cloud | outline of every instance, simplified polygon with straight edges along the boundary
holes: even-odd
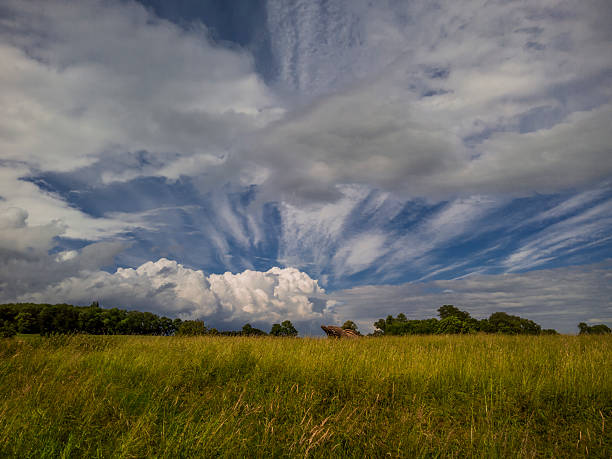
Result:
[[[409,318],[422,319],[436,316],[438,307],[444,304],[452,304],[471,313],[474,317],[483,318],[494,312],[502,311],[534,320],[545,328],[554,328],[565,333],[577,333],[576,325],[580,322],[605,322],[612,325],[612,307],[609,300],[612,295],[612,262],[608,261],[597,264],[550,269],[520,273],[496,275],[474,275],[452,280],[444,280],[396,285],[360,286],[330,294],[330,298],[338,302],[336,310],[340,320],[352,319],[358,321],[361,329],[369,331],[376,320],[389,314],[405,313]]]
[[[528,6],[511,2],[444,2],[435,6],[425,0],[407,3],[386,1],[371,5],[365,1],[308,2],[267,2],[267,25],[280,79],[269,86],[256,74],[253,58],[247,51],[213,43],[204,27],[193,23],[186,29],[159,18],[136,2],[53,2],[5,2],[0,29],[0,56],[7,70],[0,76],[0,147],[6,160],[20,161],[26,176],[38,171],[70,171],[94,164],[104,183],[155,174],[173,181],[190,174],[204,193],[229,182],[239,186],[258,185],[266,201],[333,200],[341,198],[340,185],[353,184],[410,195],[444,197],[460,194],[548,192],[592,184],[609,174],[609,149],[611,37],[605,19],[612,16],[612,10],[604,1],[585,8],[559,3]],[[127,153],[148,152],[148,161],[114,168],[115,158]]]
[[[307,205],[294,205],[286,202],[281,208],[282,229],[280,249],[279,247],[281,261],[290,266],[308,266],[309,271],[320,274],[317,270],[329,266],[338,246],[346,234],[346,224],[352,212],[369,195],[368,190],[357,187],[346,187],[341,190],[342,198],[330,203],[311,203]]]
[[[423,275],[422,270],[429,269],[432,263],[438,261],[440,251],[457,244],[477,239],[483,233],[501,223],[489,217],[508,204],[507,200],[498,197],[476,196],[468,198],[459,198],[443,203],[430,203],[420,200],[401,200],[389,193],[371,192],[365,187],[342,187],[342,198],[334,202],[324,204],[318,203],[307,206],[285,205],[281,211],[283,226],[282,243],[279,257],[285,263],[305,269],[316,276],[327,275],[336,286],[352,276],[367,271],[370,279],[373,275],[378,282],[405,280],[408,273]],[[462,264],[469,264],[470,260],[462,260]]]
[[[87,164],[109,151],[126,151],[177,152],[182,155],[205,154],[220,155],[228,151],[236,132],[251,129],[264,121],[275,100],[254,72],[252,58],[238,49],[231,50],[212,44],[204,28],[192,27],[188,32],[169,22],[161,20],[135,2],[108,2],[84,1],[77,4],[58,0],[49,2],[4,2],[5,13],[0,32],[3,42],[0,52],[7,69],[1,76],[3,107],[0,123],[4,134],[1,145],[7,157],[26,161],[46,170],[68,170]]]
[[[510,271],[516,271],[534,268],[558,257],[591,248],[602,247],[612,239],[609,229],[612,224],[612,199],[606,199],[563,220],[553,223],[522,241],[517,249],[508,255],[501,263]],[[562,210],[574,208],[577,204],[575,197],[569,199],[569,201],[543,213],[544,218],[554,215]],[[586,192],[582,197],[587,197]]]
[[[29,223],[35,225],[46,225],[52,222],[63,227],[62,235],[66,237],[93,240],[101,240],[112,236],[116,236],[137,226],[147,227],[146,223],[141,221],[129,221],[109,216],[95,218],[83,212],[71,205],[59,194],[42,189],[34,183],[22,179],[31,173],[31,169],[22,162],[0,161],[0,213],[11,212],[10,208],[18,208],[27,213]]]
[[[371,192],[365,187],[342,187],[342,198],[332,203],[314,203],[307,206],[286,205],[281,208],[283,230],[278,259],[288,265],[297,267],[326,282],[328,287],[341,288],[360,282],[394,283],[425,278],[454,277],[476,272],[493,274],[508,271],[522,271],[553,264],[581,264],[603,259],[612,255],[607,247],[610,219],[610,186],[605,184],[578,194],[572,193],[534,196],[527,198],[508,198],[496,195],[461,197],[442,202],[413,199],[402,200],[390,193]]]
[[[420,110],[414,96],[410,92],[397,87],[397,82],[384,78],[377,82],[365,85],[353,90],[332,95],[262,131],[257,148],[261,152],[261,160],[271,172],[267,183],[285,195],[317,200],[334,199],[339,196],[336,184],[364,184],[376,188],[395,191],[422,190],[424,185],[434,177],[447,173],[460,166],[462,158],[467,156],[459,137],[447,127],[436,122],[431,114]]]
[[[281,83],[297,91],[305,101],[287,117],[266,129],[261,144],[275,186],[287,195],[294,193],[308,199],[338,199],[337,183],[358,183],[415,196],[444,196],[497,193],[530,194],[536,192],[550,192],[593,184],[610,175],[610,107],[611,35],[605,21],[612,17],[612,8],[605,2],[597,2],[585,8],[560,2],[538,5],[504,2],[394,2],[337,1],[330,4],[297,0],[290,3],[272,0],[268,3],[269,25],[275,54],[279,62]]]
[[[113,264],[115,256],[126,247],[126,243],[118,240],[92,243],[79,250],[56,252],[51,251],[56,247],[56,238],[64,234],[66,229],[60,222],[55,221],[42,225],[29,225],[28,220],[28,212],[19,208],[9,208],[0,213],[0,301],[12,301],[24,292],[41,290],[48,285],[79,274],[96,270]]]
[[[147,262],[136,268],[120,268],[114,273],[99,271],[84,272],[77,276],[66,278],[39,291],[25,293],[18,297],[18,301],[59,302],[72,302],[78,304],[88,304],[96,299],[104,306],[135,308],[186,318],[200,318],[213,325],[225,327],[239,322],[268,323],[290,320],[303,324],[314,321],[333,320],[333,302],[326,300],[325,292],[314,279],[294,268],[273,268],[265,272],[248,270],[235,274],[229,273],[207,276],[200,270],[189,269],[175,261],[162,258],[155,262]],[[322,301],[326,304],[323,308],[319,307]]]
[[[481,318],[501,309],[530,318],[547,327],[554,327],[570,333],[578,321],[601,321],[612,314],[609,302],[611,261],[591,265],[494,275],[473,274],[450,280],[438,280],[397,285],[368,285],[327,293],[316,279],[295,268],[273,268],[266,271],[246,270],[242,272],[205,275],[203,271],[189,268],[165,258],[143,264],[136,268],[119,268],[114,272],[100,271],[101,267],[112,265],[115,257],[125,249],[125,244],[117,241],[92,243],[78,250],[53,251],[56,239],[65,229],[59,224],[29,225],[27,213],[14,207],[0,216],[2,235],[0,239],[0,301],[71,302],[84,305],[98,299],[106,307],[127,307],[187,318],[204,318],[209,324],[223,328],[231,328],[250,322],[264,325],[288,319],[300,324],[302,332],[316,333],[319,323],[355,319],[365,331],[381,315],[403,312],[414,318],[432,317],[440,304],[454,303]],[[524,250],[533,246],[540,251],[529,256],[536,261],[552,250],[573,250],[574,242],[564,249],[556,246],[573,240],[580,234],[586,237],[601,214],[609,212],[609,199],[559,222],[535,237],[551,241],[547,244],[527,240]],[[378,265],[377,250],[368,250],[373,246],[380,247],[382,239],[371,238],[374,232],[366,232],[361,236],[335,242],[340,248],[337,252],[347,264],[337,269],[350,271]],[[458,213],[452,210],[457,206],[464,208],[466,202],[446,205],[423,223],[429,233],[446,240],[457,235],[446,230],[461,213],[469,220],[469,207]],[[438,271],[464,269],[469,259],[439,267]],[[437,236],[436,232],[432,222],[439,222],[444,232]],[[600,228],[597,234],[589,236],[596,242],[603,236]],[[369,209],[372,203],[362,206],[359,202],[351,207]],[[471,224],[460,231],[472,232]],[[510,266],[518,267],[516,259]]]
[[[612,105],[606,105],[587,112],[575,112],[562,122],[550,128],[527,133],[496,133],[478,147],[483,151],[482,155],[449,177],[450,181],[462,184],[472,182],[474,187],[505,192],[521,190],[527,194],[533,191],[552,191],[569,187],[583,186],[606,179],[612,175],[612,163],[610,159],[612,140],[612,133],[609,127],[612,120]]]
[[[612,110],[611,6],[604,0],[583,5],[554,1],[535,4],[499,1],[454,2],[337,0],[326,2],[268,0],[266,24],[279,76],[264,81],[255,70],[262,67],[246,49],[216,42],[200,23],[169,23],[134,1],[6,0],[0,9],[0,145],[1,281],[3,297],[42,292],[63,302],[62,293],[90,302],[88,288],[108,295],[107,282],[140,306],[173,304],[169,311],[187,315],[198,311],[191,298],[201,298],[203,315],[223,321],[243,320],[251,309],[257,317],[272,318],[285,308],[295,316],[319,313],[320,304],[302,291],[295,301],[268,290],[292,276],[266,271],[276,265],[294,267],[334,289],[360,282],[392,282],[482,272],[519,271],[559,263],[583,263],[597,249],[597,261],[608,255],[610,151]],[[142,266],[159,258],[177,259],[176,279],[166,281]],[[243,272],[213,285],[213,277],[188,274],[191,266],[211,272]],[[136,268],[121,274],[99,271],[115,263]],[[185,282],[193,288],[173,303],[176,289]],[[131,297],[124,276],[140,286]]]
[[[386,238],[383,234],[366,233],[347,240],[334,255],[333,259],[335,275],[340,276],[353,274],[370,267],[379,258],[387,254],[384,245]]]
[[[231,158],[232,151],[250,132],[263,126],[280,115],[276,98],[255,72],[252,56],[238,48],[231,49],[212,43],[205,28],[195,25],[188,30],[158,18],[136,2],[99,2],[91,0],[76,3],[55,0],[25,2],[13,1],[3,2],[0,26],[0,58],[5,68],[0,77],[0,148],[2,152],[0,194],[7,205],[27,209],[33,222],[42,223],[59,218],[67,225],[66,236],[96,240],[126,231],[136,226],[110,218],[92,219],[41,186],[23,180],[49,172],[72,172],[87,169],[93,184],[126,181],[143,176],[159,176],[174,181],[184,174],[201,176],[200,185],[206,192],[228,181],[241,181],[243,176],[251,177],[255,169]]]
[[[203,26],[181,27],[159,18],[137,3],[84,1],[76,5],[59,0],[48,2],[7,2],[0,28],[0,55],[8,70],[1,76],[0,146],[6,159],[20,161],[28,169],[67,171],[94,164],[106,183],[154,174],[174,181],[184,175],[194,176],[203,192],[224,184],[259,185],[267,200],[334,200],[340,198],[339,185],[354,184],[411,195],[428,196],[497,192],[532,193],[589,185],[608,175],[610,100],[609,81],[611,49],[603,18],[612,14],[603,2],[599,11],[557,3],[536,7],[504,2],[458,4],[446,1],[434,8],[429,2],[382,2],[374,7],[363,1],[268,3],[268,26],[279,71],[279,84],[292,88],[293,95],[266,84],[255,72],[254,58],[242,49],[213,44]],[[104,157],[147,151],[150,160],[118,170]]]

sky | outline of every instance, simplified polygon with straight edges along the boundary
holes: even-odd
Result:
[[[2,0],[0,10],[0,301],[88,304],[150,311],[184,319],[200,319],[220,329],[234,329],[248,322],[262,328],[289,318],[303,335],[320,334],[319,325],[353,320],[367,333],[377,319],[402,312],[412,319],[433,318],[441,304],[453,304],[480,319],[501,310],[567,333],[576,333],[579,322],[612,324],[612,4],[606,0],[573,1],[289,0],[101,0]]]

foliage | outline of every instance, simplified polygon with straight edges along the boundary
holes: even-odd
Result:
[[[461,320],[457,317],[452,315],[441,319],[438,323],[436,333],[441,334],[458,334],[467,333],[469,328],[468,329],[467,323]]]
[[[578,324],[579,334],[608,334],[612,333],[612,331],[609,327],[604,324],[601,324],[590,326],[583,322]]]
[[[184,320],[180,325],[177,332],[177,335],[184,336],[194,336],[203,335],[207,333],[207,328],[202,320]]]
[[[478,320],[472,317],[468,312],[460,310],[452,305],[443,305],[438,310],[440,321],[434,318],[422,320],[408,320],[405,315],[401,313],[395,318],[390,315],[385,319],[380,319],[373,324],[377,332],[387,335],[413,335],[436,334],[460,334],[481,332],[490,333],[515,334],[538,334],[542,333],[541,327],[533,321],[501,312],[494,313],[487,319]],[[550,328],[545,334],[551,334],[558,333]]]
[[[273,324],[269,335],[275,336],[296,337],[298,334],[298,332],[293,325],[290,320],[286,320],[279,324]]]
[[[609,432],[612,401],[612,336],[516,336],[480,334],[391,337],[356,340],[261,338],[60,335],[45,337],[31,335],[0,343],[0,449],[2,457],[483,457],[612,457],[612,437]]]
[[[490,316],[485,326],[483,326],[483,331],[494,333],[517,334],[539,334],[541,331],[541,327],[533,321],[516,316],[510,315],[504,312],[496,312]]]
[[[346,321],[345,321],[341,328],[344,329],[349,329],[358,332],[358,327],[353,321],[349,320],[348,320]]]
[[[25,303],[0,305],[0,323],[8,322],[17,332],[27,334],[38,333],[42,335],[73,333],[101,334],[173,335],[181,325],[181,319],[172,320],[166,317],[160,317],[150,312],[130,311],[115,308],[111,309],[100,308],[98,302],[93,302],[91,306],[76,306],[65,304],[41,304]]]
[[[267,335],[265,332],[259,329],[252,327],[250,323],[246,323],[242,328],[242,332],[240,333],[244,336],[263,336]]]
[[[4,320],[5,321],[0,321],[0,338],[9,338],[15,336],[17,332],[15,327],[11,322]]]
[[[468,312],[459,310],[459,309],[452,305],[444,305],[438,308],[438,313],[441,319],[443,320],[450,317],[454,317],[463,322],[469,320],[471,317]]]

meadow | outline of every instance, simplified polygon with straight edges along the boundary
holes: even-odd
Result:
[[[24,335],[0,341],[0,455],[6,457],[406,457],[610,457],[612,453],[612,336],[525,336],[469,335],[386,337],[355,340],[235,337],[181,337],[62,335],[47,337]]]

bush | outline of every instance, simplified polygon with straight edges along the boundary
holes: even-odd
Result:
[[[177,335],[186,336],[194,336],[203,335],[207,333],[207,329],[203,321],[199,320],[185,320],[187,321],[182,321],[177,331]]]
[[[12,337],[16,335],[17,331],[14,325],[8,321],[3,321],[0,326],[0,338],[8,338]]]
[[[298,334],[298,332],[290,321],[286,320],[279,324],[273,324],[272,328],[269,335],[278,336],[285,336],[296,337]]]
[[[580,330],[579,334],[608,334],[612,333],[612,331],[609,327],[604,324],[600,324],[589,326],[586,323],[582,322],[578,324],[579,331]]]

